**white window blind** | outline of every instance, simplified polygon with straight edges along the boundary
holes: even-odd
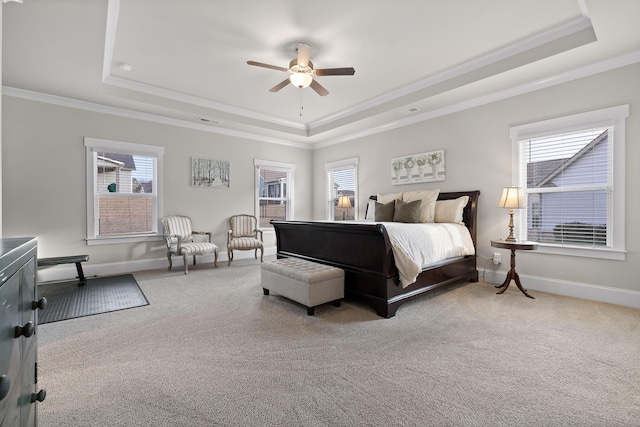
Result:
[[[526,209],[516,211],[517,231],[520,239],[540,242],[538,252],[621,260],[625,258],[625,120],[629,113],[628,104],[512,127],[510,131],[513,144],[513,184],[525,189],[527,200]]]
[[[272,228],[270,221],[274,219],[282,220],[291,219],[291,214],[293,202],[292,194],[293,190],[293,179],[294,165],[285,163],[259,160],[254,161],[256,173],[256,216],[258,220],[260,228]]]
[[[599,127],[528,139],[520,141],[520,170],[526,174],[527,212],[527,239],[543,243],[563,245],[576,245],[592,247],[611,247],[610,235],[612,212],[611,198],[612,190],[612,168],[610,162],[610,137],[613,133],[613,128]]]
[[[327,219],[332,220],[353,220],[358,218],[358,198],[357,171],[358,159],[355,158],[331,163],[325,165],[326,175],[327,173],[326,188],[328,197],[327,204]]]

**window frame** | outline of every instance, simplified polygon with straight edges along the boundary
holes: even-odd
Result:
[[[254,192],[255,198],[254,209],[254,213],[258,221],[258,228],[268,233],[274,231],[273,226],[265,227],[260,227],[260,200],[283,200],[286,202],[285,215],[286,220],[293,220],[294,216],[294,187],[295,165],[296,164],[268,160],[254,159]],[[260,186],[260,169],[264,169],[287,172],[286,197],[280,197],[276,198],[268,197],[263,197],[259,194]]]
[[[325,204],[326,208],[325,212],[325,216],[330,222],[335,220],[334,214],[332,192],[332,184],[330,176],[334,172],[350,169],[354,169],[354,206],[352,207],[354,210],[354,220],[359,220],[359,214],[358,167],[359,161],[358,157],[351,158],[332,162],[325,164]]]
[[[85,137],[84,141],[86,160],[86,179],[87,221],[86,242],[87,246],[94,245],[156,241],[162,239],[163,233],[160,221],[163,212],[162,193],[162,168],[164,147],[119,141]],[[154,232],[143,234],[126,234],[115,236],[100,236],[96,215],[98,211],[97,206],[98,200],[96,196],[97,174],[94,153],[106,152],[137,155],[156,158],[156,164],[153,189],[155,198],[153,223],[155,227]]]
[[[610,218],[608,224],[611,228],[611,245],[605,248],[597,247],[583,247],[564,244],[539,243],[537,252],[543,253],[605,259],[624,260],[626,252],[625,239],[625,146],[626,136],[625,121],[629,114],[629,105],[621,105],[613,107],[521,125],[510,127],[510,133],[512,144],[512,178],[514,185],[522,187],[527,195],[526,185],[527,171],[520,171],[520,142],[524,140],[575,131],[587,128],[610,127],[614,130],[609,142],[609,166],[612,170]],[[516,233],[518,239],[526,240],[527,222],[527,209],[515,210]]]

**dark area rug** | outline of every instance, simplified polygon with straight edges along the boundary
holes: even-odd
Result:
[[[148,305],[149,303],[132,274],[120,275],[87,279],[85,286],[78,286],[78,280],[43,284],[38,285],[38,297],[47,299],[47,307],[38,313],[38,324],[50,323],[70,319],[115,311]]]

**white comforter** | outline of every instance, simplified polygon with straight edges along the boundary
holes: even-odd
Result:
[[[423,267],[450,258],[475,254],[475,250],[471,236],[468,229],[462,225],[446,223],[429,223],[411,224],[392,222],[384,222],[383,225],[387,230],[391,243],[396,265],[399,271],[400,281],[403,288],[415,282]]]

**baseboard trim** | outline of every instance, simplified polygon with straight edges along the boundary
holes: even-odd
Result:
[[[544,292],[606,303],[640,309],[640,291],[637,291],[591,284],[561,280],[544,277],[519,274],[522,282],[524,289]],[[503,283],[506,277],[506,271],[497,271],[490,269],[479,269],[480,276],[487,283],[499,284]],[[515,286],[514,282],[509,286]]]
[[[91,258],[88,263],[83,263],[83,269],[84,275],[88,278],[96,276],[106,276],[118,274],[131,273],[138,271],[150,270],[164,268],[168,268],[168,262],[166,257],[159,258],[112,263],[95,264],[91,263]],[[37,283],[66,280],[72,280],[77,277],[77,272],[74,265],[62,265],[51,267],[42,267],[37,270]],[[234,251],[234,261],[245,259],[254,259],[254,251]],[[173,257],[172,261],[173,267],[173,271],[182,271],[183,261],[181,257]],[[228,259],[227,251],[219,252],[218,261],[218,266],[226,266]],[[214,258],[213,255],[197,256],[198,265],[202,263],[213,263]],[[264,249],[264,256],[276,255],[276,246]],[[191,267],[191,257],[189,262]]]
[[[640,309],[640,291],[629,290],[577,282],[567,281],[544,277],[519,274],[526,289],[544,292]],[[168,267],[167,258],[161,258],[113,263],[95,264],[83,263],[83,270],[86,277],[114,275]],[[62,265],[38,269],[37,276],[37,283],[65,280],[71,280],[78,276],[74,265]],[[485,283],[498,284],[505,280],[506,272],[489,269],[479,269],[480,277]],[[253,251],[235,251],[234,260],[253,259]],[[180,271],[183,264],[181,257],[173,257],[173,271]],[[226,266],[228,259],[228,252],[220,252],[218,259],[218,265]],[[213,255],[198,257],[198,263],[213,263]],[[271,256],[276,254],[276,246],[265,249],[264,256]]]

